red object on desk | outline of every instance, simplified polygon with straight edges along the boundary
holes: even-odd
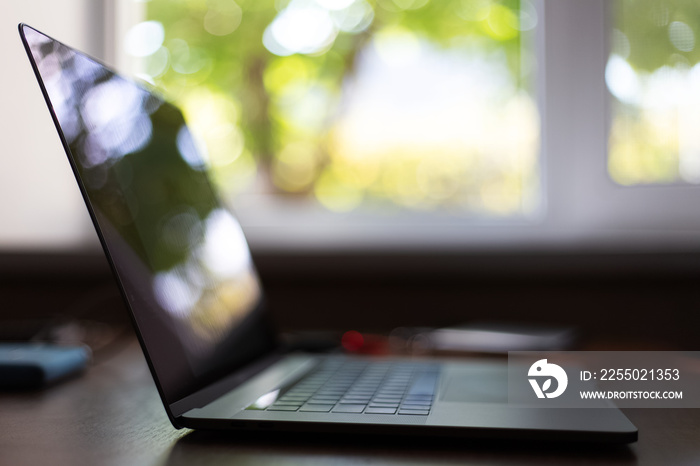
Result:
[[[346,352],[353,353],[363,354],[384,355],[389,354],[389,347],[387,338],[385,336],[372,334],[363,334],[353,330],[351,330],[344,333],[341,339],[341,345]]]

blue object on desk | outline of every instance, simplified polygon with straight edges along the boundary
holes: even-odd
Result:
[[[61,346],[43,343],[8,343],[0,345],[0,389],[32,389],[42,387],[84,370],[90,358],[90,349],[84,346]]]

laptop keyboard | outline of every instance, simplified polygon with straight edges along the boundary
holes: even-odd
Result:
[[[262,396],[247,409],[296,412],[337,413],[401,415],[414,415],[427,416],[430,412],[434,398],[439,374],[439,364],[416,362],[372,362],[352,360],[328,360],[323,363],[321,367],[296,383]]]

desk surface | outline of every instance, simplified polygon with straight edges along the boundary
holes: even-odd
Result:
[[[44,464],[127,464],[131,465],[192,464],[319,464],[432,464],[526,465],[593,464],[687,465],[700,464],[700,409],[649,409],[627,410],[626,414],[639,427],[639,442],[630,446],[619,447],[518,445],[490,442],[454,441],[447,443],[398,439],[314,438],[226,433],[218,434],[174,429],[168,421],[138,345],[133,341],[117,355],[94,366],[83,376],[41,392],[26,394],[0,394],[0,465]]]

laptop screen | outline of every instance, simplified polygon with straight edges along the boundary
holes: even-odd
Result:
[[[261,304],[262,292],[243,233],[237,221],[220,202],[207,177],[207,161],[198,149],[179,110],[142,86],[116,74],[94,60],[28,27],[22,26],[25,42],[62,137],[64,145],[103,244],[122,288],[163,395],[169,404],[177,401],[271,350],[274,341]]]

